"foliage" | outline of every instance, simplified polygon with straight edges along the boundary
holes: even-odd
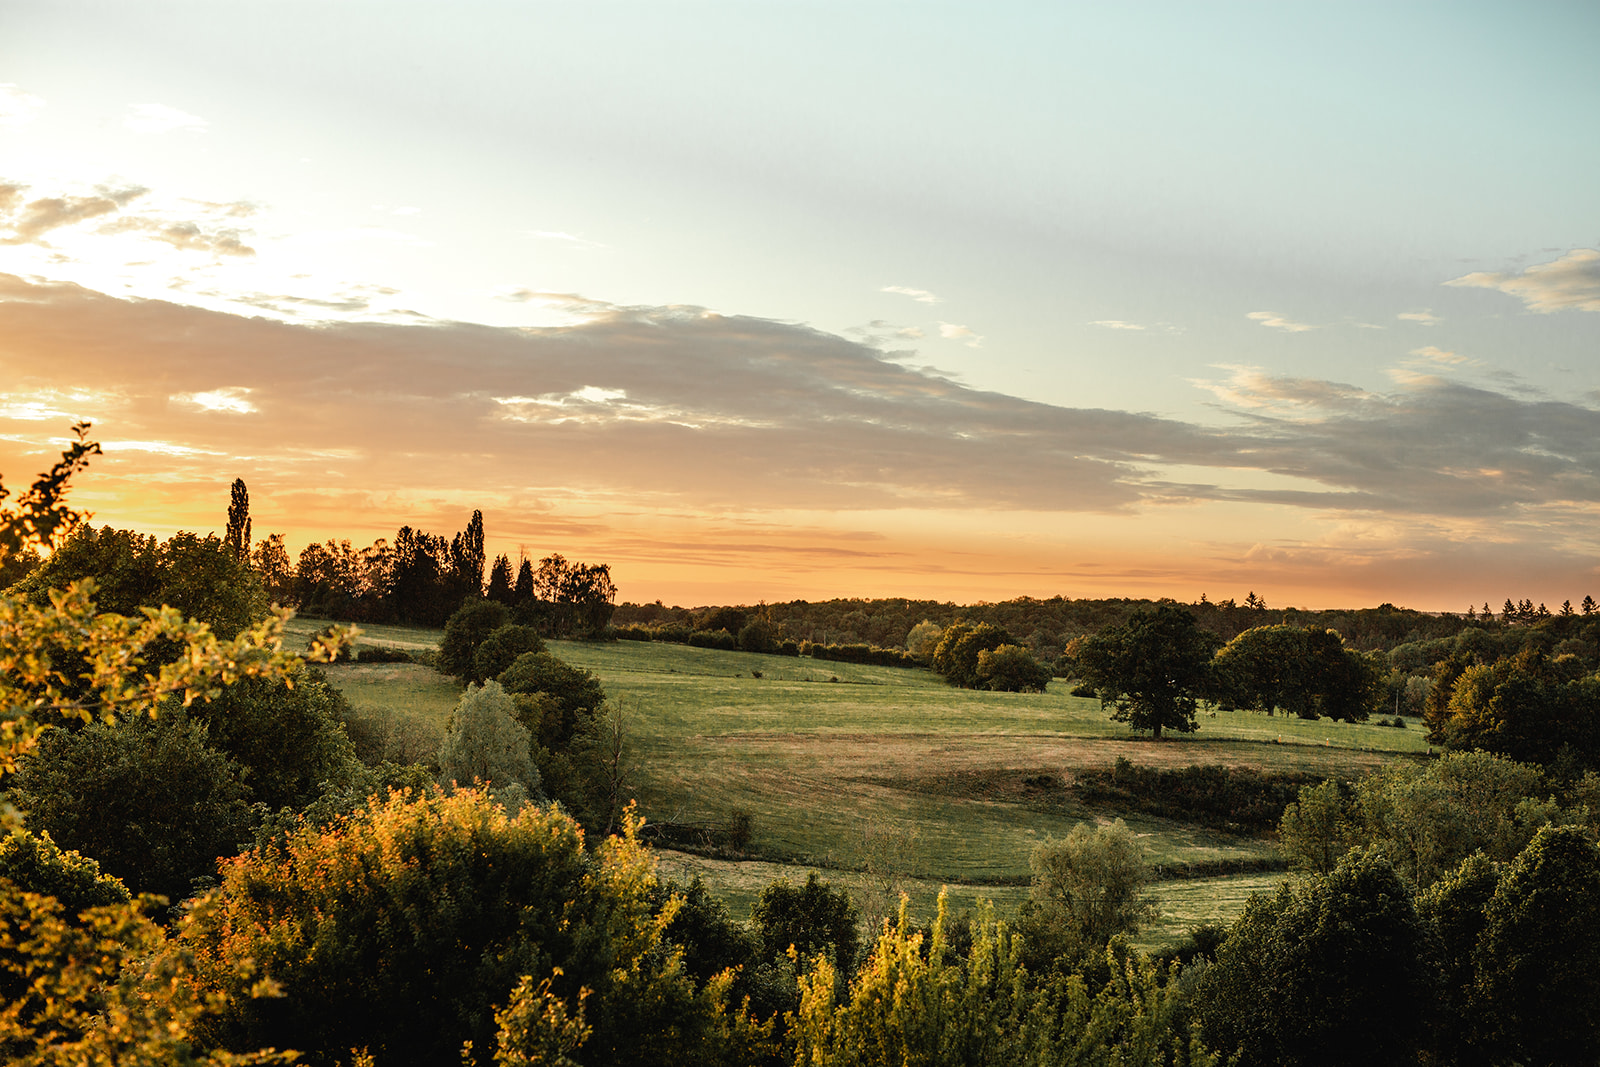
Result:
[[[1092,827],[1080,822],[1063,840],[1040,843],[1029,859],[1034,874],[1028,900],[1019,911],[1019,927],[1028,944],[1028,960],[1035,969],[1043,970],[1054,959],[1065,956],[1074,959],[1101,948],[1116,934],[1135,931],[1156,914],[1152,900],[1143,893],[1151,878],[1136,838],[1120,819],[1111,824]]]
[[[836,968],[823,956],[801,980],[801,1003],[792,1018],[791,1038],[801,1067],[939,1065],[1013,1063],[1139,1067],[1200,1067],[1216,1062],[1191,1033],[1172,971],[1163,972],[1116,945],[1106,954],[1110,981],[1093,997],[1080,975],[1065,976],[1036,991],[1023,967],[1020,939],[985,906],[972,926],[970,944],[964,955],[951,951],[951,929],[942,893],[937,917],[926,934],[913,927],[903,907],[898,922],[887,923],[868,960],[851,981],[845,998]]]
[[[470,686],[457,705],[438,755],[441,781],[447,786],[480,783],[493,788],[521,787],[526,797],[541,797],[539,773],[530,754],[530,734],[515,718],[513,701],[498,682],[490,681],[481,686]]]
[[[1282,888],[1275,897],[1254,896],[1197,982],[1194,1007],[1208,1045],[1227,1055],[1238,1052],[1240,1066],[1273,1065],[1415,1064],[1425,1042],[1427,1018],[1419,1008],[1432,1003],[1435,986],[1429,930],[1417,914],[1408,888],[1379,852],[1350,852],[1329,876]]]
[[[509,606],[514,603],[513,580],[509,558],[503,553],[496,557],[491,569],[487,588],[484,594],[486,598]]]
[[[1150,730],[1157,739],[1165,728],[1187,733],[1196,730],[1195,713],[1198,700],[1210,690],[1214,636],[1198,627],[1193,614],[1181,608],[1164,605],[1153,611],[1135,611],[1124,625],[1107,629],[1084,642],[1076,658],[1081,676],[1099,692],[1103,704],[1114,705],[1113,719],[1128,722],[1133,730]]]
[[[992,650],[983,650],[978,653],[974,688],[1003,692],[1044,692],[1053,676],[1050,668],[1038,662],[1028,650],[1016,644],[1004,644]]]
[[[216,858],[232,854],[251,835],[247,793],[237,764],[207,745],[204,727],[174,708],[156,719],[115,724],[94,723],[75,731],[51,730],[22,764],[13,781],[12,795],[33,830],[49,833],[61,846],[91,857],[135,891],[162,894],[174,902],[188,896],[192,879],[214,873]]]
[[[474,656],[474,674],[481,680],[496,678],[513,665],[518,658],[525,653],[545,652],[545,644],[534,627],[515,624],[508,624],[492,631],[479,646]]]
[[[82,516],[64,503],[71,478],[87,468],[90,457],[102,453],[99,444],[88,440],[89,422],[80,422],[71,427],[75,438],[50,470],[42,474],[13,505],[4,505],[11,492],[0,483],[0,565],[8,562],[13,556],[30,553],[41,547],[55,545],[80,524]]]
[[[599,635],[607,628],[614,612],[616,589],[607,564],[586,564],[567,560],[559,554],[554,554],[540,561],[538,568],[532,574],[533,600],[519,604],[519,621],[548,625],[549,632],[558,637],[573,635]]]
[[[465,602],[447,621],[440,642],[436,666],[441,673],[451,675],[466,683],[481,683],[486,677],[478,675],[476,658],[479,648],[495,631],[508,624],[511,614],[510,609],[498,601],[477,599]]]
[[[1119,755],[1109,770],[1087,768],[1074,772],[1073,792],[1083,802],[1148,813],[1170,819],[1214,827],[1229,832],[1261,832],[1276,828],[1286,804],[1292,800],[1304,779],[1298,775],[1268,775],[1251,766],[1197,765],[1169,768],[1137,765]]]
[[[1572,819],[1553,799],[1538,799],[1545,782],[1538,768],[1482,753],[1448,753],[1423,768],[1394,766],[1362,780],[1357,787],[1364,841],[1379,845],[1414,886],[1425,888],[1472,853],[1482,849],[1492,860],[1509,861],[1520,852],[1543,824]]]
[[[637,819],[588,855],[578,826],[558,810],[528,806],[512,817],[481,793],[464,790],[449,796],[408,800],[397,795],[325,830],[302,826],[279,847],[255,850],[227,862],[217,899],[184,930],[183,943],[201,963],[200,991],[237,992],[239,962],[250,958],[282,984],[286,997],[270,1003],[231,1001],[219,1017],[216,1035],[228,1047],[290,1042],[326,1061],[364,1047],[382,1064],[434,1064],[451,1061],[468,1039],[481,1063],[498,1042],[504,1062],[531,1062],[554,1006],[547,998],[530,1005],[527,998],[547,979],[546,994],[561,1000],[560,1018],[579,1019],[592,1031],[582,1047],[586,1065],[682,1063],[702,1036],[708,1042],[739,1029],[718,1000],[727,982],[697,988],[662,942],[673,907],[651,912],[652,860],[637,840]],[[533,979],[523,995],[497,1024],[491,1005],[504,1002],[525,975]]]
[[[1297,798],[1284,808],[1279,829],[1280,848],[1293,870],[1322,875],[1330,874],[1345,854],[1364,840],[1359,810],[1353,790],[1346,784],[1333,778],[1316,785],[1306,785],[1300,789]]]
[[[796,887],[783,878],[767,885],[752,909],[752,925],[759,942],[761,955],[769,960],[785,955],[792,949],[804,961],[820,954],[830,956],[834,967],[846,975],[853,969],[859,947],[858,910],[846,890],[834,888],[811,872],[803,886]]]
[[[957,620],[945,629],[932,657],[933,670],[945,678],[949,684],[964,688],[983,688],[979,673],[979,657],[982,652],[995,650],[1003,646],[1016,646],[1016,639],[1004,629],[988,623],[970,624],[963,620]]]
[[[1235,705],[1271,713],[1276,707],[1307,720],[1323,716],[1346,721],[1364,721],[1380,697],[1381,678],[1370,658],[1344,646],[1341,636],[1333,630],[1311,626],[1270,625],[1253,628],[1238,635],[1216,654],[1216,665],[1220,687]]]
[[[520,715],[540,745],[555,750],[567,750],[584,720],[594,716],[606,697],[598,679],[588,671],[573,667],[549,652],[540,651],[521,654],[497,679],[507,692],[527,696],[546,694],[554,701],[553,705],[523,705],[539,708],[539,717],[530,722],[526,712]]]
[[[1527,1063],[1588,1063],[1600,1056],[1600,931],[1592,921],[1600,906],[1600,850],[1579,828],[1546,826],[1506,870],[1484,912],[1484,928],[1474,952],[1477,1003],[1485,1010],[1489,1041],[1504,1061]]]
[[[1419,915],[1432,926],[1437,942],[1440,963],[1438,1013],[1433,1044],[1440,1063],[1481,1062],[1486,1058],[1483,1037],[1494,1014],[1494,1005],[1480,1003],[1475,987],[1476,977],[1474,954],[1486,923],[1485,911],[1498,886],[1501,874],[1482,852],[1474,852],[1457,867],[1419,894],[1416,902]]]
[[[302,809],[328,788],[337,788],[349,782],[359,767],[354,748],[341,723],[350,714],[347,702],[316,668],[300,668],[281,680],[245,679],[226,687],[210,700],[196,701],[189,714],[205,726],[207,743],[233,760],[241,770],[250,800],[270,808]]]
[[[937,623],[925,619],[918,623],[908,632],[904,643],[907,651],[921,661],[930,662],[943,635],[943,629]]]
[[[774,653],[778,646],[778,633],[764,618],[754,618],[738,631],[738,646],[741,650],[757,653]]]
[[[292,1062],[294,1056],[267,1050],[243,1054],[201,1051],[196,1039],[203,1014],[223,1007],[218,997],[197,995],[193,987],[194,958],[174,946],[131,902],[95,907],[70,920],[54,897],[22,892],[0,880],[0,988],[21,987],[25,992],[0,1003],[0,1054],[17,1067],[239,1067]],[[271,996],[273,985],[254,980],[253,968],[244,964],[234,975],[242,997]]]
[[[243,478],[236,478],[232,485],[226,530],[223,540],[224,550],[240,563],[246,565],[250,563],[251,529],[248,490]]]
[[[70,919],[89,908],[130,902],[132,898],[124,884],[113,876],[103,873],[99,864],[93,859],[75,851],[61,849],[47,832],[34,833],[18,828],[0,839],[0,881],[8,881],[19,890],[53,897],[61,903],[65,915]]]
[[[1554,662],[1535,650],[1510,659],[1466,667],[1455,681],[1449,696],[1448,714],[1437,730],[1448,747],[1455,749],[1481,749],[1526,762],[1551,763],[1565,747],[1575,751],[1586,765],[1600,765],[1600,677],[1561,678]]]

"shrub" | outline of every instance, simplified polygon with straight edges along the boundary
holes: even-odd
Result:
[[[739,649],[738,640],[734,634],[726,630],[697,630],[691,633],[688,638],[688,644],[692,647],[734,651]]]
[[[469,688],[455,707],[438,754],[441,783],[447,787],[477,783],[499,790],[515,787],[523,791],[522,798],[537,798],[541,796],[539,773],[530,756],[530,733],[513,715],[515,708],[511,698],[498,682],[490,681],[481,686]]]
[[[1027,649],[1017,645],[1002,645],[993,650],[979,651],[974,676],[975,688],[1006,692],[1044,692],[1053,676],[1050,668],[1038,662]]]
[[[511,624],[495,629],[479,646],[474,657],[475,674],[480,681],[497,677],[515,663],[520,656],[526,653],[538,653],[547,650],[544,642],[534,627]]]
[[[497,601],[470,599],[446,621],[436,660],[436,669],[442,673],[454,676],[465,682],[480,682],[485,679],[477,674],[476,655],[479,647],[492,633],[510,622],[510,609]]]
[[[265,1044],[301,1049],[319,1062],[342,1062],[352,1048],[367,1048],[377,1062],[401,1066],[461,1062],[463,1041],[473,1041],[466,1063],[488,1063],[498,1042],[503,1062],[530,1063],[541,1011],[524,1009],[542,985],[542,1007],[585,1022],[591,1032],[582,1045],[585,1065],[692,1063],[691,1051],[737,1028],[718,1000],[727,983],[698,988],[662,943],[662,929],[648,907],[656,881],[649,854],[637,841],[638,820],[626,820],[623,835],[603,841],[588,855],[578,825],[558,810],[527,806],[513,817],[476,790],[409,801],[397,795],[325,830],[301,826],[278,848],[253,850],[224,864],[222,888],[183,931],[182,944],[200,964],[199,993],[228,996],[218,1009],[217,1035],[229,1049]],[[286,996],[267,1003],[242,998],[251,981],[238,974],[247,959],[282,983]],[[525,975],[530,979],[497,1024],[493,1006],[504,1003]]]
[[[231,855],[251,834],[246,792],[238,765],[205,743],[205,729],[176,709],[153,721],[147,719],[113,725],[94,723],[77,731],[49,730],[13,779],[13,799],[27,814],[29,827],[49,835],[62,847],[90,857],[134,891],[161,894],[175,902],[189,895],[192,879],[214,873],[217,856]]]
[[[414,662],[413,655],[405,650],[390,646],[369,646],[359,649],[356,655],[356,662],[361,663],[409,663]]]
[[[66,851],[59,848],[47,833],[37,835],[19,828],[0,840],[0,880],[8,880],[19,890],[51,896],[60,901],[65,915],[71,920],[90,907],[129,903],[131,896],[121,881],[103,872],[96,861],[75,851]]]

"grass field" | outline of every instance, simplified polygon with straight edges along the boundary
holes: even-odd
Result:
[[[1067,784],[1082,770],[1109,767],[1119,756],[1145,766],[1227,765],[1277,773],[1358,775],[1428,747],[1420,730],[1294,720],[1233,711],[1201,716],[1199,732],[1158,742],[1137,738],[1090,699],[1071,697],[1059,683],[1043,694],[984,693],[951,689],[932,673],[646,643],[551,643],[552,652],[599,675],[611,699],[623,708],[637,754],[639,798],[646,817],[659,822],[724,824],[736,810],[753,816],[753,861],[735,862],[662,852],[663,868],[682,876],[698,871],[741,915],[766,883],[781,875],[800,881],[813,868],[839,884],[857,886],[867,831],[909,838],[913,904],[924,915],[943,883],[959,908],[984,895],[1006,909],[1025,896],[1029,854],[1039,842],[1064,835],[1080,820],[1110,820],[1114,813],[1077,804],[1069,791],[1040,799],[1018,785],[1029,774],[1050,774]],[[460,690],[424,666],[373,664],[330,667],[330,677],[359,711],[408,717],[418,727],[439,731]],[[1272,842],[1138,813],[1122,813],[1155,865],[1236,869],[1276,857]],[[1163,921],[1140,939],[1149,945],[1171,940],[1203,921],[1227,921],[1251,893],[1283,877],[1260,873],[1158,883]],[[419,649],[436,643],[439,632],[373,626],[361,642]],[[307,636],[322,624],[296,620]]]

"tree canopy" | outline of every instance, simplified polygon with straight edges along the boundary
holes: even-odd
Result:
[[[1078,671],[1085,682],[1099,692],[1102,703],[1114,706],[1113,719],[1128,722],[1132,729],[1151,731],[1157,739],[1167,729],[1188,733],[1196,730],[1195,713],[1198,701],[1210,691],[1212,655],[1218,638],[1198,626],[1192,613],[1178,606],[1162,605],[1152,610],[1135,611],[1123,625],[1109,627],[1083,642],[1077,656]]]

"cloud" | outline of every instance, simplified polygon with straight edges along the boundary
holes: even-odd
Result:
[[[27,186],[8,184],[0,187],[0,212],[4,212],[3,224],[11,233],[0,239],[0,244],[16,245],[42,242],[43,236],[51,231],[116,212],[131,201],[149,191],[141,187],[118,189],[99,189],[94,195],[46,197],[25,201],[22,195]]]
[[[1263,311],[1249,312],[1246,317],[1264,326],[1288,332],[1303,332],[1317,328],[1311,325],[1291,321],[1273,312]]]
[[[528,236],[545,241],[553,241],[586,248],[606,248],[604,244],[564,231],[528,230],[523,232]]]
[[[1089,325],[1097,326],[1108,329],[1123,330],[1142,331],[1147,328],[1142,325],[1125,322],[1121,320],[1096,320],[1089,323]]]
[[[144,233],[179,250],[210,252],[220,256],[252,257],[256,254],[254,248],[244,244],[240,230],[229,228],[219,228],[208,232],[192,221],[173,221],[141,216],[125,216],[103,226],[97,232],[106,235],[133,233]]]
[[[37,112],[45,106],[45,100],[22,89],[14,83],[0,83],[0,127],[16,127],[28,124],[36,117]]]
[[[203,411],[233,414],[250,414],[260,410],[247,398],[252,390],[242,387],[228,387],[203,392],[175,395],[172,399],[181,403],[191,404]]]
[[[129,113],[123,122],[124,127],[135,132],[161,134],[178,131],[204,134],[209,124],[204,118],[168,106],[154,103],[129,105]]]
[[[1429,345],[1411,350],[1410,355],[1416,356],[1427,362],[1449,366],[1483,366],[1482,361],[1463,356],[1453,351],[1446,350],[1435,346]]]
[[[939,327],[940,338],[963,341],[970,347],[980,347],[983,341],[983,337],[964,325],[940,322]]]
[[[1451,286],[1495,289],[1521,299],[1529,310],[1546,313],[1564,310],[1600,311],[1600,250],[1576,248],[1554,261],[1529,267],[1521,272],[1476,272],[1443,283]]]
[[[1443,320],[1440,317],[1432,313],[1430,308],[1421,311],[1398,313],[1397,319],[1429,326],[1435,325]]]
[[[915,301],[927,304],[937,304],[942,302],[941,298],[931,292],[921,289],[899,286],[887,286],[882,288],[880,292],[892,293],[909,297]]]
[[[1305,513],[1383,516],[1404,525],[1429,515],[1464,522],[1539,526],[1593,549],[1600,506],[1600,411],[1577,403],[1507,394],[1418,373],[1403,374],[1391,392],[1228,365],[1201,386],[1217,399],[1219,423],[1210,425],[1131,412],[1062,407],[979,390],[887,358],[871,345],[794,324],[679,307],[621,308],[590,300],[587,320],[561,327],[501,328],[459,323],[285,323],[0,276],[0,380],[9,383],[6,404],[95,416],[59,399],[87,380],[118,402],[105,417],[106,440],[162,443],[147,481],[193,482],[218,478],[216,456],[247,457],[264,481],[324,492],[357,485],[370,494],[522,501],[551,492],[696,513],[1018,511],[1129,514],[1170,504],[1271,504]],[[1455,355],[1421,349],[1424,361]]]

